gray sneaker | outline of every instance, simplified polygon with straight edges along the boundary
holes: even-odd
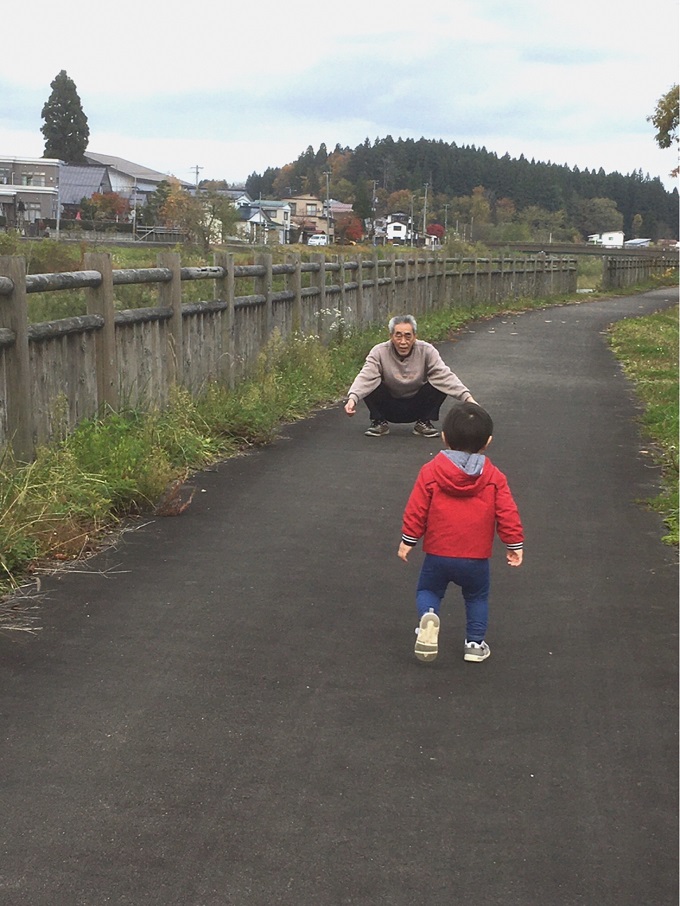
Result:
[[[438,650],[438,636],[440,625],[440,621],[438,615],[431,611],[421,617],[418,628],[416,630],[416,641],[414,651],[416,658],[424,662],[430,662],[437,658]]]
[[[481,662],[490,656],[490,651],[489,647],[485,641],[479,643],[466,640],[464,646],[464,660],[472,662]]]
[[[432,424],[429,420],[420,420],[415,423],[412,434],[427,437],[438,437],[440,433]]]
[[[387,421],[383,420],[373,420],[369,428],[365,432],[365,436],[381,436],[389,434],[389,425]]]

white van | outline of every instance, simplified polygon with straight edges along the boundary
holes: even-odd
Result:
[[[324,246],[328,244],[327,236],[324,234],[312,234],[308,240],[307,244],[311,246]]]

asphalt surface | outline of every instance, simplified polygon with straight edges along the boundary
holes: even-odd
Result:
[[[675,551],[661,543],[662,520],[636,502],[653,494],[659,477],[638,433],[636,398],[602,337],[608,323],[678,303],[676,289],[554,308],[476,324],[441,352],[496,420],[490,457],[508,476],[526,528],[525,562],[519,570],[506,567],[500,546],[492,564],[491,657],[480,665],[462,661],[463,607],[455,588],[444,599],[439,660],[424,666],[413,657],[418,549],[407,566],[396,558],[403,507],[419,466],[441,446],[399,425],[385,438],[365,438],[365,408],[352,420],[338,406],[287,428],[278,443],[195,476],[195,501],[181,517],[152,520],[76,570],[46,580],[37,602],[42,632],[0,634],[1,787],[0,902],[3,906],[146,906],[411,906],[419,902],[441,906],[677,906],[678,569]]]

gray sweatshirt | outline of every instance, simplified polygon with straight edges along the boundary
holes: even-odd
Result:
[[[416,340],[409,354],[405,357],[399,356],[392,342],[388,340],[372,347],[360,371],[348,391],[348,397],[354,397],[357,402],[364,398],[384,382],[389,393],[396,398],[408,398],[414,396],[426,382],[450,396],[465,401],[472,396],[468,389],[444,362],[436,348],[428,342]]]

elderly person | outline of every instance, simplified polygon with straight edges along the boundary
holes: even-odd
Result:
[[[345,409],[348,416],[355,415],[358,402],[363,399],[368,407],[371,423],[365,435],[373,437],[389,434],[389,423],[414,423],[413,434],[428,437],[439,437],[439,431],[431,424],[439,418],[440,407],[447,396],[466,402],[475,402],[469,390],[444,362],[434,346],[417,338],[417,324],[413,315],[394,316],[389,322],[390,339],[372,347],[360,371],[348,391]]]

